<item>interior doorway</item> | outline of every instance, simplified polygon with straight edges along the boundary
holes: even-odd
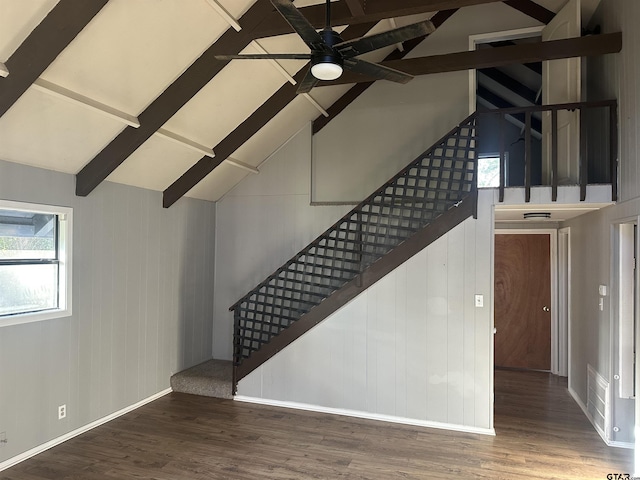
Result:
[[[552,333],[552,312],[551,237],[549,233],[505,233],[495,235],[495,259],[494,280],[495,302],[495,367],[551,371]]]

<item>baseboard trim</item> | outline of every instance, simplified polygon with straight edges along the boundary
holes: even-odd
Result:
[[[583,412],[603,441],[607,446],[619,448],[633,449],[635,448],[633,443],[625,442],[613,441],[606,438],[605,432],[598,428],[598,427],[594,422],[592,416],[590,415],[586,406],[582,401],[574,390],[570,387],[568,387],[569,393],[574,400]]]
[[[0,472],[49,449],[108,422],[172,392],[172,388],[168,388],[138,402],[99,419],[38,446],[31,449],[0,463]]]
[[[233,400],[237,401],[286,408],[351,417],[380,421],[391,423],[401,424],[431,428],[477,434],[495,436],[495,430],[492,428],[481,428],[438,422],[414,419],[409,418],[344,409],[327,407],[309,404],[268,399],[236,395]]]

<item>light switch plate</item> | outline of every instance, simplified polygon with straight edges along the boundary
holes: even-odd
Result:
[[[483,295],[481,294],[476,294],[475,297],[475,307],[483,307]]]
[[[605,285],[599,285],[599,295],[602,296],[606,296],[607,294],[607,286]]]

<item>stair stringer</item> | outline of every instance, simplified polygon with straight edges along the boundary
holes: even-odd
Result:
[[[329,316],[419,252],[461,223],[476,214],[477,200],[477,189],[470,193],[458,204],[454,206],[399,245],[394,248],[382,258],[363,271],[361,275],[348,282],[341,288],[335,291],[310,311],[270,340],[268,348],[263,348],[253,353],[239,365],[234,366],[234,378],[233,382],[234,394],[236,390],[238,381],[250,373]]]

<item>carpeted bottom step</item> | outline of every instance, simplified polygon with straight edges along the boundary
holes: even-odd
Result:
[[[221,360],[210,360],[208,361],[177,373],[171,377],[170,382],[173,391],[197,395],[229,399],[233,398],[232,393],[232,362]]]

